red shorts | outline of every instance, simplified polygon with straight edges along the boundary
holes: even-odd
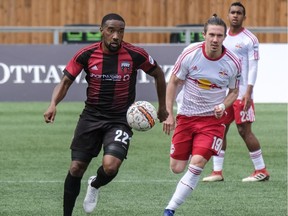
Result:
[[[170,150],[170,157],[179,160],[188,160],[191,155],[201,155],[208,160],[209,160],[212,155],[218,155],[222,147],[225,128],[222,119],[218,120],[213,116],[205,117],[201,117],[197,116],[189,117],[181,115],[178,115],[176,119],[177,123],[172,139],[171,149]]]
[[[224,118],[224,123],[227,124],[231,124],[235,119],[235,123],[237,124],[241,124],[247,122],[254,122],[255,120],[255,113],[254,104],[253,100],[252,103],[250,107],[246,112],[243,110],[244,106],[244,102],[243,104],[241,100],[236,100],[233,104],[233,105],[229,107],[225,110],[227,114],[226,115]]]

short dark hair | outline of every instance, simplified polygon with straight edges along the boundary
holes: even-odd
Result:
[[[125,25],[125,22],[123,18],[118,14],[114,13],[110,13],[110,14],[105,15],[102,20],[101,24],[102,28],[105,24],[107,20],[116,20],[124,22]]]
[[[230,12],[231,7],[234,6],[238,6],[243,8],[243,13],[244,17],[246,14],[246,10],[244,6],[241,2],[235,2],[231,4],[229,10]]]
[[[216,25],[223,26],[224,28],[224,32],[226,35],[227,28],[226,24],[221,18],[217,17],[217,14],[212,14],[214,15],[210,18],[208,20],[204,25],[204,33],[206,34],[208,26],[209,25]]]

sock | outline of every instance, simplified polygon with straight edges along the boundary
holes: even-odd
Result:
[[[180,180],[177,185],[176,189],[166,209],[169,209],[174,210],[179,207],[192,192],[196,187],[198,183],[200,176],[201,173],[203,169],[190,164],[187,171],[184,175]]]
[[[117,172],[113,175],[112,176],[108,176],[105,172],[103,166],[100,166],[97,171],[97,176],[95,180],[91,182],[91,186],[95,187],[96,189],[100,188],[100,187],[105,185],[112,181],[116,176],[118,172]]]
[[[254,165],[255,170],[260,170],[265,168],[265,164],[263,158],[261,149],[258,150],[253,152],[249,152],[250,157]]]
[[[64,189],[63,206],[64,216],[71,216],[73,211],[74,206],[77,198],[80,192],[81,182],[82,177],[75,177],[70,174],[70,172],[69,171],[66,177],[64,185]]]
[[[216,171],[222,171],[223,169],[224,160],[225,152],[224,150],[221,150],[218,156],[213,156],[213,170]]]

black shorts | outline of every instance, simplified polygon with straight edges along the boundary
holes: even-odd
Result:
[[[80,116],[77,126],[75,130],[74,135],[71,146],[72,154],[72,160],[78,160],[90,163],[91,159],[98,156],[103,146],[104,155],[112,155],[122,160],[126,159],[130,143],[130,140],[133,134],[132,130],[127,124],[115,121],[92,114],[91,111],[84,110]]]

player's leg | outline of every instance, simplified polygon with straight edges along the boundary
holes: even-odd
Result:
[[[237,124],[237,128],[240,135],[248,148],[250,157],[254,166],[254,170],[255,170],[252,175],[242,180],[244,182],[254,182],[268,180],[270,176],[266,169],[262,153],[261,147],[259,141],[255,135],[252,131],[252,122],[245,122],[247,123]]]
[[[71,163],[70,168],[65,180],[64,186],[63,209],[65,216],[71,216],[75,203],[76,199],[79,194],[80,190],[82,176],[83,176],[90,162],[94,156],[97,156],[101,149],[102,144],[101,139],[101,135],[99,138],[99,133],[94,132],[91,126],[93,125],[93,121],[89,121],[90,117],[88,113],[84,110],[77,124],[74,134],[72,142],[70,147],[72,151],[71,152]],[[95,139],[100,141],[100,146],[99,144],[95,151]],[[96,152],[94,155],[90,152]]]
[[[130,141],[131,136],[132,137],[132,130],[124,125],[118,125],[117,127],[111,128],[105,130],[106,132],[103,137],[104,155],[102,161],[102,165],[98,168],[96,176],[91,176],[88,181],[88,186],[86,195],[83,203],[83,207],[86,213],[91,213],[95,208],[97,204],[99,191],[100,187],[104,186],[113,180],[117,175],[120,167],[123,161],[126,157],[128,152]]]
[[[120,125],[107,130],[103,138],[104,156],[102,162],[102,166],[99,167],[97,173],[97,178],[90,184],[96,188],[99,188],[107,184],[115,178],[122,163],[122,162],[127,156],[131,138],[133,134],[130,128],[129,128],[124,125]]]
[[[227,142],[227,136],[229,129],[230,125],[226,125],[225,135],[224,136],[223,141],[223,145],[221,150],[219,154],[212,157],[213,166],[213,170],[211,174],[208,176],[203,178],[202,181],[205,182],[211,182],[224,181],[223,172],[224,160],[226,148]]]
[[[203,180],[201,181],[207,182],[211,182],[224,181],[223,172],[224,160],[227,144],[227,136],[230,126],[230,125],[234,120],[234,110],[233,106],[226,108],[226,116],[224,116],[224,120],[226,127],[224,136],[223,141],[223,145],[221,150],[218,155],[216,155],[212,157],[213,167],[212,173],[208,176],[203,178]]]
[[[204,167],[207,162],[207,161],[203,156],[199,155],[195,155],[191,157],[191,160],[186,173],[183,176],[178,183],[175,191],[164,211],[164,216],[174,215],[175,210],[181,205],[197,186],[200,176]],[[210,158],[212,156],[212,152],[211,154]]]
[[[67,175],[64,183],[64,187],[63,206],[63,212],[64,216],[71,216],[75,205],[76,200],[80,192],[81,182],[81,180],[87,168],[89,163],[91,160],[91,156],[82,154],[81,152],[72,151],[72,161]]]
[[[104,155],[102,163],[102,165],[98,168],[96,176],[91,176],[88,180],[88,186],[85,198],[83,203],[83,207],[86,213],[91,213],[96,207],[98,201],[99,189],[110,182],[115,178],[122,163],[122,160],[119,159],[111,155]]]
[[[173,135],[172,144],[173,142],[176,154],[172,153],[170,156],[176,158],[175,162],[180,159],[184,160],[188,158],[189,155],[185,154],[186,151],[182,151],[182,148],[188,147],[192,148],[192,156],[187,171],[178,183],[175,191],[164,211],[164,216],[173,216],[176,209],[181,205],[197,186],[202,172],[209,159],[218,152],[219,152],[222,147],[223,139],[225,128],[218,124],[212,125],[205,127],[205,122],[198,126],[203,130],[198,134],[194,134],[194,137],[189,140],[186,136],[187,143],[186,144],[182,141],[180,147],[176,141],[180,139]],[[179,151],[183,153],[184,155],[179,154]],[[177,149],[181,148],[180,149],[177,154]],[[189,125],[185,126],[189,128]],[[210,119],[206,120],[211,121]],[[188,143],[191,142],[191,144]]]
[[[235,120],[237,127],[239,133],[248,148],[250,157],[254,165],[255,170],[252,175],[246,178],[242,179],[243,182],[251,182],[267,180],[269,179],[269,174],[266,170],[259,141],[258,140],[252,131],[252,124],[255,120],[255,115],[254,102],[252,101],[251,105],[247,111],[244,111],[244,103],[241,103],[241,101],[237,100],[237,102],[235,106],[234,105],[235,115]]]
[[[177,117],[178,120],[177,125],[174,131],[170,148],[170,168],[172,172],[177,174],[182,172],[186,169],[188,160],[191,156],[192,152],[192,128],[189,124],[190,118],[183,116]],[[164,216],[173,216],[176,208],[181,204],[179,200],[181,199],[180,196],[184,196],[184,194],[190,194],[190,187],[186,193],[186,188],[183,189],[180,185],[180,180],[173,195],[168,204],[164,210]],[[184,174],[183,178],[187,175]]]

